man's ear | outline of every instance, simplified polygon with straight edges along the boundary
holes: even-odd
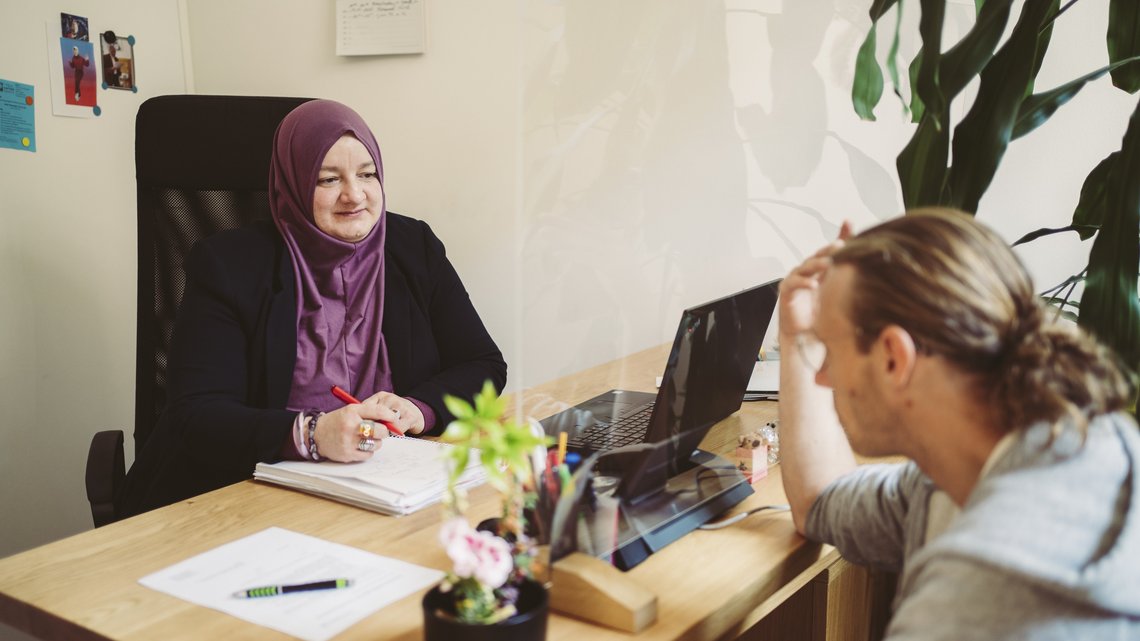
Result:
[[[890,382],[897,387],[904,387],[910,382],[917,359],[917,351],[914,340],[906,330],[896,325],[889,325],[880,332],[877,343],[881,351],[881,371]]]

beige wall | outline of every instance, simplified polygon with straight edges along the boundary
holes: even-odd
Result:
[[[84,490],[84,461],[92,432],[113,427],[129,430],[133,426],[136,269],[135,247],[134,118],[139,104],[149,96],[185,92],[178,6],[177,0],[74,0],[65,4],[4,0],[0,5],[4,36],[0,41],[0,78],[35,85],[36,154],[0,148],[0,412],[0,557],[92,527]],[[139,93],[97,90],[103,115],[89,119],[52,116],[45,21],[58,31],[60,10],[89,17],[92,34],[110,28],[122,35],[135,35]]]
[[[863,227],[900,210],[893,163],[910,130],[894,101],[885,98],[876,124],[856,121],[849,104],[851,62],[867,26],[864,3],[784,0],[487,0],[429,0],[425,55],[348,58],[334,56],[334,1],[187,0],[184,26],[175,0],[81,2],[65,8],[138,35],[140,95],[109,95],[99,121],[56,118],[50,112],[42,23],[60,10],[6,0],[0,7],[0,25],[21,25],[0,42],[0,77],[37,84],[39,154],[0,150],[4,200],[0,226],[0,513],[20,517],[0,519],[0,556],[88,528],[81,472],[91,432],[131,424],[134,344],[134,252],[133,115],[139,101],[156,94],[183,92],[314,96],[338,99],[356,108],[373,127],[384,153],[390,208],[429,221],[443,239],[485,321],[508,355],[512,386],[529,385],[669,339],[681,308],[781,274],[833,234],[844,217]],[[980,215],[1010,240],[1033,228],[1066,224],[1087,168],[1117,146],[1134,100],[1098,82],[1041,130],[1012,148]],[[1050,86],[1101,65],[1104,7],[1080,2],[1062,19],[1040,85]],[[1041,283],[1056,281],[1083,265],[1088,247],[1060,238],[1025,253]],[[969,23],[972,2],[952,2],[948,32],[958,35]],[[181,58],[181,31],[186,30],[192,61]]]

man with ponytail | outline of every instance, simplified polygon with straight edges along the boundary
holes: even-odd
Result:
[[[1136,392],[1111,352],[1042,305],[1022,265],[999,236],[967,215],[949,209],[917,210],[852,236],[845,224],[839,239],[795,268],[782,283],[780,308],[782,477],[797,529],[809,538],[835,545],[849,561],[900,572],[888,639],[1140,639],[1140,434],[1130,412]],[[855,454],[873,457],[902,455],[905,463],[856,465]]]

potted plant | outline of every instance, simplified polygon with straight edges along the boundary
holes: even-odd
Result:
[[[549,444],[546,436],[535,434],[527,424],[504,418],[505,404],[489,380],[474,398],[474,405],[453,396],[445,396],[445,404],[454,417],[440,440],[457,446],[448,450],[449,476],[445,507],[445,521],[439,537],[454,565],[439,586],[428,592],[423,601],[426,639],[544,639],[549,602],[544,586],[534,579],[536,552],[535,540],[527,533],[526,508],[533,498],[531,454]],[[464,516],[467,496],[457,482],[468,464],[472,452],[476,452],[490,482],[503,496],[502,512],[494,532],[475,530]]]
[[[940,205],[951,206],[974,215],[1010,143],[1038,127],[1090,82],[1110,73],[1114,85],[1131,94],[1140,89],[1140,4],[1134,0],[1108,0],[1108,30],[1102,41],[1107,51],[1108,65],[1052,89],[1041,91],[1034,85],[1051,38],[1054,24],[1077,0],[1038,0],[1023,2],[1018,19],[1003,42],[1014,4],[1011,0],[975,0],[976,24],[957,42],[947,47],[942,40],[947,0],[921,0],[919,30],[921,48],[909,65],[910,100],[902,104],[918,127],[896,160],[905,208]],[[1137,295],[1140,216],[1140,104],[1132,115],[1120,148],[1091,169],[1083,186],[1070,226],[1029,232],[1014,245],[1053,233],[1077,232],[1084,241],[1095,236],[1086,269],[1043,293],[1046,300],[1111,346],[1133,373],[1140,371],[1140,300]],[[886,64],[896,95],[903,97],[898,61],[901,0],[869,0],[871,27],[857,56],[852,92],[854,110],[864,120],[875,120],[873,110],[883,95],[884,77],[876,56],[876,33],[889,9],[895,8],[894,33]],[[979,80],[977,94],[965,117],[954,123],[949,106],[975,77]],[[1081,304],[1069,300],[1075,286],[1084,281]]]

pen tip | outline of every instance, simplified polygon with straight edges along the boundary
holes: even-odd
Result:
[[[248,594],[244,591],[238,591],[240,592],[235,592],[233,595],[234,598],[247,598]]]

